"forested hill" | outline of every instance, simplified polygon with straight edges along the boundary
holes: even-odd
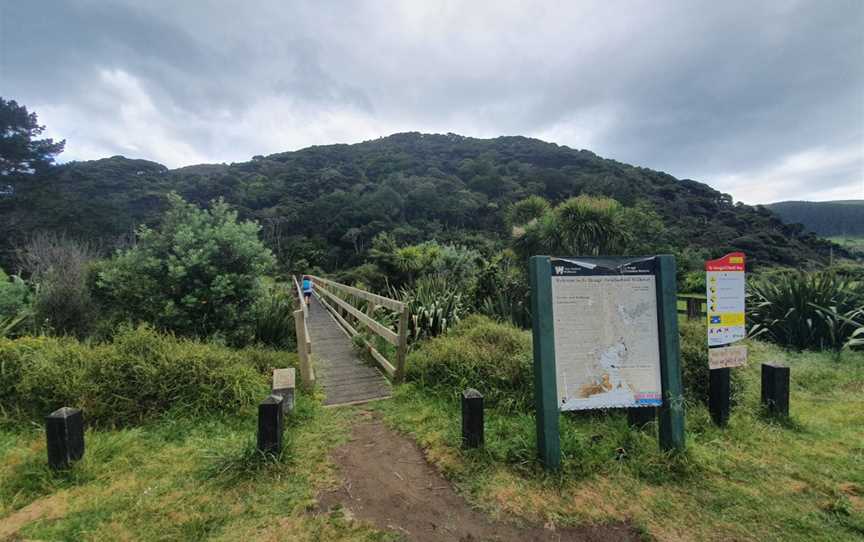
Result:
[[[845,200],[841,201],[817,202],[795,201],[788,201],[775,203],[767,206],[788,223],[802,223],[806,231],[811,231],[823,236],[864,236],[864,200]]]
[[[10,250],[37,231],[64,231],[72,236],[109,243],[129,234],[137,224],[155,221],[168,191],[175,191],[200,205],[220,196],[237,207],[243,216],[261,221],[266,238],[284,264],[298,261],[330,270],[362,263],[376,233],[389,230],[400,244],[432,239],[490,250],[508,239],[503,214],[509,204],[536,193],[555,203],[581,193],[611,196],[627,206],[641,204],[653,207],[667,226],[661,245],[715,256],[734,249],[746,251],[755,262],[800,265],[822,260],[827,252],[826,242],[783,223],[767,208],[741,205],[707,185],[602,158],[586,150],[578,150],[524,137],[478,139],[459,136],[404,133],[357,144],[320,146],[254,158],[246,163],[200,165],[170,170],[156,163],[119,157],[60,165],[37,177],[15,181],[13,194],[0,195],[0,237],[5,265],[10,261]]]

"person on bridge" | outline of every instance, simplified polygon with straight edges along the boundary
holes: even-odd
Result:
[[[313,283],[311,279],[308,275],[304,275],[302,281],[302,288],[305,301],[307,306],[309,306],[312,294],[313,288]]]

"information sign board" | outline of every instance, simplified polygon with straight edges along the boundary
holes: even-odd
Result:
[[[563,411],[619,407],[661,406],[662,402],[657,296],[656,258],[639,259],[605,258],[551,258],[551,288],[557,398],[558,409]]]
[[[706,261],[707,333],[709,347],[727,345],[744,339],[746,335],[745,324],[745,254],[736,252],[715,260]]]

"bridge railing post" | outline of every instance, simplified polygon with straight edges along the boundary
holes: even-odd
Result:
[[[398,342],[396,358],[396,370],[394,380],[397,384],[404,381],[406,364],[407,350],[407,339],[409,323],[409,308],[406,304],[400,313],[398,329]]]

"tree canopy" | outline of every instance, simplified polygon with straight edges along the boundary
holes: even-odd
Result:
[[[0,97],[0,177],[41,172],[52,164],[56,155],[64,151],[65,140],[57,142],[50,138],[36,139],[45,131],[45,126],[39,125],[36,112],[28,112],[27,108],[13,100],[8,101]]]

